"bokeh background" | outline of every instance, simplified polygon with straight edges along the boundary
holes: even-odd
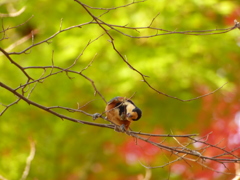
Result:
[[[237,29],[224,34],[200,36],[178,34],[166,35],[150,38],[130,38],[114,31],[109,31],[113,38],[119,52],[126,57],[131,65],[144,74],[149,76],[148,81],[153,87],[167,94],[183,99],[190,99],[213,91],[228,82],[222,89],[211,95],[200,99],[188,102],[182,102],[158,94],[141,81],[141,76],[128,67],[113,49],[108,36],[104,35],[89,46],[73,68],[78,71],[86,67],[94,57],[94,63],[83,73],[92,79],[101,94],[108,100],[116,96],[130,97],[135,93],[133,100],[143,111],[143,118],[131,125],[133,130],[151,133],[174,134],[186,134],[197,133],[200,137],[212,132],[208,142],[215,144],[222,140],[219,146],[226,146],[230,150],[240,145],[240,33]],[[234,175],[219,174],[197,165],[190,166],[184,162],[178,162],[167,167],[149,170],[145,169],[139,162],[153,166],[162,165],[168,162],[169,155],[143,142],[135,143],[134,139],[124,134],[108,129],[79,124],[60,119],[48,113],[20,101],[5,112],[0,118],[0,175],[8,179],[20,179],[25,167],[27,157],[30,151],[30,143],[35,142],[36,153],[27,179],[64,180],[96,180],[115,179],[140,180],[147,176],[151,179],[210,179],[232,179]],[[159,0],[149,0],[144,2],[113,10],[101,17],[103,21],[118,25],[127,25],[133,27],[144,27],[149,25],[154,17],[160,13],[151,26],[173,31],[203,30],[232,27],[235,19],[240,21],[240,5],[239,1],[206,0],[198,1],[176,0],[171,1]],[[62,18],[62,29],[87,22],[92,19],[83,8],[75,1],[17,0],[0,0],[1,26],[5,28],[16,26],[23,23],[33,15],[32,19],[23,25],[7,31],[6,35],[7,39],[1,41],[0,46],[9,52],[19,52],[32,45],[31,32],[34,32],[34,43],[40,42],[59,31]],[[48,66],[52,64],[52,57],[56,66],[68,67],[83,50],[87,43],[105,32],[97,25],[92,24],[79,28],[75,28],[61,33],[49,41],[33,48],[25,54],[10,56],[18,63],[23,66]],[[94,90],[90,82],[80,76],[70,75],[72,79],[68,78],[64,72],[46,79],[43,83],[38,83],[30,98],[35,101],[45,106],[61,106],[75,108],[88,102],[94,100],[82,109],[89,113],[104,112],[105,102],[98,96],[94,96]],[[26,77],[0,53],[0,81],[14,88],[26,82]],[[131,1],[91,1],[83,0],[82,2],[93,7],[109,8],[131,3]],[[12,102],[17,98],[2,88],[0,88],[0,102],[6,105]],[[122,29],[122,31],[135,36],[151,35],[157,33],[148,29],[136,31]],[[71,113],[64,111],[57,111],[81,120],[92,121],[91,117],[78,113]],[[216,170],[227,172],[223,167],[216,163],[205,162],[211,167]],[[43,70],[27,70],[29,74],[37,78],[42,74]],[[229,172],[235,173],[235,165],[227,165]],[[96,16],[101,15],[104,10],[91,10]],[[109,123],[101,119],[96,119],[100,123]],[[160,137],[157,141],[163,141]],[[0,110],[5,108],[1,105]]]

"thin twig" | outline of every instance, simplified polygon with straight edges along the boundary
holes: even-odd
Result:
[[[35,143],[32,141],[30,144],[30,153],[26,160],[26,165],[23,173],[21,178],[19,179],[21,180],[25,180],[27,177],[29,173],[31,165],[32,160],[34,159],[36,149],[35,151]]]

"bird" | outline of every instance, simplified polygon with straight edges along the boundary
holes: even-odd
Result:
[[[122,131],[122,132],[129,129],[129,127],[132,121],[136,121],[140,119],[142,115],[142,111],[129,99],[124,97],[116,96],[118,97],[115,97],[108,102],[106,107],[105,109],[106,115],[108,120],[119,126],[117,129],[117,125],[115,131]]]

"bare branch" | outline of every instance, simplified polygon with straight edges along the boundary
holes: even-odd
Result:
[[[151,85],[150,84],[146,79],[147,76],[143,74],[132,66],[127,60],[118,50],[115,45],[114,40],[114,38],[110,35],[108,31],[103,25],[106,25],[112,29],[117,30],[113,28],[113,27],[106,23],[102,21],[91,13],[85,5],[86,4],[84,4],[78,0],[73,0],[75,1],[83,7],[86,11],[94,20],[105,32],[109,37],[112,40],[108,41],[111,43],[114,50],[121,58],[132,70],[136,72],[142,77],[142,81],[146,83],[150,88],[159,94],[163,95],[167,97],[171,98],[184,102],[195,100],[212,94],[223,87],[226,83],[220,87],[213,91],[204,95],[195,98],[184,100],[181,99],[167,94],[160,91],[156,89]],[[236,22],[234,27],[235,28],[231,28],[231,30],[236,28],[239,26],[235,25],[237,24]],[[118,29],[117,31],[119,32]]]
[[[154,134],[146,133],[138,132],[130,131],[130,134],[143,135],[153,137],[188,137],[197,136],[197,134],[193,134],[179,135],[164,134]]]
[[[120,6],[110,8],[106,8],[92,7],[88,5],[82,3],[83,5],[91,9],[103,10],[107,10],[108,11],[117,9],[125,7],[138,3],[144,2],[147,0],[143,0],[141,1],[135,1],[137,2],[134,1],[130,3]]]
[[[147,27],[151,27],[154,21],[159,15],[161,13],[158,13],[152,20],[149,26]]]
[[[180,160],[189,161],[193,161],[201,164],[198,159],[215,161],[221,163],[235,163],[240,162],[240,158],[236,156],[230,152],[228,152],[223,148],[217,147],[216,145],[212,145],[206,142],[207,141],[203,141],[196,139],[195,139],[191,136],[195,136],[195,134],[185,135],[156,135],[150,134],[131,131],[127,131],[126,134],[135,138],[138,139],[142,140],[155,146],[161,149],[171,153],[178,157],[174,160],[170,161],[164,165],[153,167],[147,166],[143,166],[149,168],[154,168],[163,167]],[[92,122],[84,121],[69,117],[54,111],[52,110],[57,108],[64,109],[70,112],[79,112],[84,113],[84,114],[93,118],[94,114],[90,114],[78,109],[73,109],[71,108],[58,106],[46,107],[30,100],[19,93],[15,90],[4,84],[0,82],[0,86],[4,88],[20,98],[21,99],[29,104],[48,112],[62,119],[64,119],[83,124],[114,129],[115,129],[115,125],[107,124],[94,123]],[[189,139],[196,143],[202,143],[207,145],[210,147],[218,149],[224,152],[219,156],[210,157],[206,156],[203,155],[203,152],[201,152],[187,148],[187,146],[192,143],[189,143],[185,145],[179,144],[182,146],[180,147],[172,147],[168,145],[163,145],[164,141],[157,143],[151,140],[150,141],[150,137],[170,137],[168,138],[175,137],[187,138]],[[141,136],[137,136],[139,135],[148,136],[148,138],[144,138]],[[187,156],[192,156],[196,159],[190,158]],[[101,116],[101,118],[108,120],[106,118]],[[210,136],[208,134],[206,137]],[[228,157],[231,156],[231,158]],[[226,156],[227,158],[224,157]]]
[[[234,21],[234,26],[227,28],[214,29],[206,30],[195,30],[179,31],[173,30],[175,31],[154,27],[149,26],[137,27],[129,27],[125,25],[120,25],[110,24],[106,22],[103,21],[97,17],[95,18],[97,18],[99,22],[91,22],[91,24],[98,24],[105,25],[111,29],[125,36],[132,38],[151,38],[160,36],[165,35],[179,34],[186,35],[195,35],[193,36],[200,35],[213,35],[226,33],[235,29],[239,28],[240,25],[239,25],[237,21]],[[150,29],[148,30],[152,30],[156,33],[152,33],[152,35],[140,36],[133,36],[129,34],[127,34],[122,31],[117,29],[117,28],[126,29],[131,29],[135,31],[139,32],[139,30],[145,30]],[[154,18],[151,20],[153,21],[156,19]],[[159,32],[165,32],[163,33],[157,33]]]
[[[44,43],[48,43],[49,41],[50,40],[57,36],[57,35],[61,33],[75,28],[79,28],[86,25],[91,24],[91,22],[86,22],[88,23],[84,23],[82,24],[69,27],[62,30],[60,30],[51,36],[42,41],[41,41],[37,43],[33,44],[22,51],[20,52],[15,52],[7,53],[10,55],[17,55],[25,53],[32,48],[39,45]]]
[[[19,10],[15,12],[11,12],[7,14],[1,13],[0,12],[0,17],[15,17],[20,15],[25,11],[26,7],[25,6],[23,7]]]
[[[96,126],[109,128],[113,129],[113,126],[112,125],[108,125],[104,124],[90,122],[84,121],[79,120],[74,118],[68,117],[64,115],[57,113],[56,112],[51,110],[51,107],[49,110],[49,108],[32,101],[28,99],[19,93],[14,89],[13,89],[10,87],[6,85],[1,82],[0,83],[0,87],[2,87],[7,90],[11,92],[15,95],[19,97],[21,99],[29,104],[48,112],[62,119],[66,119],[74,122],[78,122],[78,123],[91,125]]]
[[[32,141],[30,144],[30,153],[26,160],[26,165],[23,173],[21,178],[19,179],[21,180],[25,180],[27,177],[29,173],[32,160],[34,159],[35,153],[35,143]]]
[[[165,167],[178,161],[182,161],[180,160],[184,159],[184,157],[188,154],[185,154],[177,158],[176,159],[163,164],[164,165],[158,166],[148,166],[144,165],[140,160],[139,162],[142,166],[148,169],[152,169],[161,168]]]
[[[1,103],[0,104],[5,107],[1,113],[0,111],[0,116],[2,116],[7,110],[9,108],[15,104],[16,104],[22,99],[18,98],[17,100],[13,102],[8,105],[5,105]]]
[[[2,33],[8,31],[8,30],[17,28],[24,25],[34,17],[34,15],[31,16],[31,17],[24,22],[16,26],[7,28],[5,29],[3,25],[3,18],[2,21],[2,29],[4,30],[0,31],[0,33]]]
[[[17,67],[19,68],[17,69],[20,69],[28,79],[28,80],[32,80],[34,79],[30,77],[21,66],[11,59],[11,58],[8,53],[1,48],[0,47],[0,51],[6,56],[9,61]]]

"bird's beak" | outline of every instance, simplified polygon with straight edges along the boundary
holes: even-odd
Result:
[[[131,113],[127,113],[126,117],[129,118],[133,117],[132,116]]]

